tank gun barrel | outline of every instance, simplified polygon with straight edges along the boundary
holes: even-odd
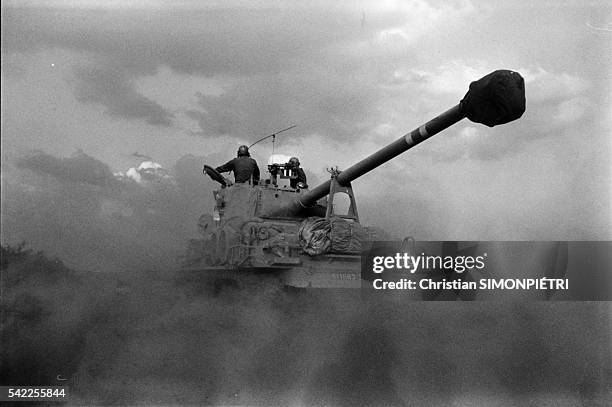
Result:
[[[470,84],[469,90],[460,103],[443,113],[355,164],[337,175],[337,182],[342,185],[346,185],[354,180],[454,124],[467,117],[474,122],[481,123],[491,127],[518,119],[525,110],[525,99],[524,80],[517,72],[506,70],[497,70]],[[298,198],[296,207],[310,207],[329,193],[331,181],[329,179]]]
[[[454,107],[400,138],[367,157],[340,173],[336,178],[339,184],[345,185],[413,147],[430,137],[461,120],[465,116],[462,114],[460,104]],[[299,199],[300,206],[309,207],[329,193],[331,180],[328,180],[311,190]]]

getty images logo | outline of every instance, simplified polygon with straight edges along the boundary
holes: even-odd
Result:
[[[485,266],[485,261],[487,257],[487,253],[478,256],[460,255],[428,255],[423,252],[417,255],[413,255],[415,245],[414,240],[409,238],[404,240],[401,251],[391,256],[375,256],[372,260],[372,272],[379,274],[387,270],[405,270],[411,273],[415,273],[419,270],[425,271],[432,270],[438,270],[453,271],[459,274],[471,269],[482,270]]]

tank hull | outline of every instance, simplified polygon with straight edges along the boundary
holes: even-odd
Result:
[[[183,271],[190,272],[200,276],[205,279],[211,279],[219,281],[234,282],[239,285],[249,285],[254,279],[266,279],[282,286],[300,288],[336,288],[357,289],[361,288],[361,274],[360,265],[361,259],[359,255],[335,255],[331,254],[308,258],[291,264],[255,267],[209,266],[195,266],[184,268]]]

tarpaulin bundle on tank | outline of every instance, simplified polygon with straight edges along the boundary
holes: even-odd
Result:
[[[298,231],[300,244],[305,252],[311,255],[317,255],[330,252],[343,253],[356,253],[361,251],[363,244],[367,239],[367,235],[366,231],[362,226],[355,222],[350,222],[344,219],[337,217],[333,217],[329,219],[313,217],[303,221]]]
[[[516,72],[508,70],[497,70],[470,84],[469,89],[460,104],[462,113],[471,120],[475,122],[484,124],[490,127],[501,124],[507,123],[521,117],[525,110],[526,104],[524,85],[524,81],[520,74]]]

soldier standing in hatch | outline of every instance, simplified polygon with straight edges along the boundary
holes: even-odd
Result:
[[[298,157],[291,157],[289,161],[289,165],[296,171],[296,177],[290,179],[290,187],[295,189],[301,183],[300,188],[304,189],[308,188],[306,176],[304,170],[300,167],[300,163]]]
[[[250,182],[251,178],[253,185],[259,184],[260,172],[256,161],[250,157],[249,151],[246,145],[239,146],[237,153],[237,157],[231,160],[225,164],[216,168],[219,173],[234,171],[235,183],[241,183]]]

